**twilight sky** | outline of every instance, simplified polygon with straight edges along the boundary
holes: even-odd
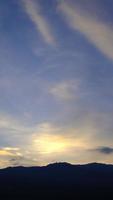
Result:
[[[64,161],[72,163],[102,162],[109,163],[113,163],[113,0],[0,0],[0,168],[21,165],[27,166],[36,165],[45,165],[51,162],[59,162]]]

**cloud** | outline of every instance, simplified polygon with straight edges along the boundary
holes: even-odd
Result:
[[[1,156],[5,157],[3,156],[8,156],[12,157],[16,155],[20,156],[18,155],[20,155],[19,151],[20,149],[19,148],[9,147],[3,147],[5,148],[1,148],[0,151],[0,158]]]
[[[95,150],[100,153],[110,155],[108,154],[113,154],[113,148],[109,147],[100,147]]]
[[[14,155],[10,152],[5,150],[0,150],[0,156],[12,156]]]
[[[19,136],[23,136],[27,134],[28,134],[27,136],[29,135],[37,129],[37,124],[32,124],[32,123],[30,124],[29,120],[26,124],[26,121],[19,119],[21,118],[16,118],[15,116],[7,114],[8,113],[3,114],[5,113],[2,114],[1,112],[0,117],[0,135],[2,135],[2,131],[4,134],[4,131],[8,133],[8,134],[11,133],[10,135],[10,137],[13,132],[14,134],[15,132],[14,137],[16,133],[19,134]],[[27,119],[29,117],[29,113],[23,113]],[[31,120],[31,115],[30,118]],[[14,151],[14,148],[13,149]]]
[[[95,119],[90,117],[85,116],[85,119],[80,124],[76,124],[76,118],[73,125],[71,126],[68,124],[62,124],[54,123],[50,121],[43,122],[41,123],[35,124],[31,127],[26,126],[24,127],[25,133],[20,134],[20,132],[18,129],[14,134],[6,132],[9,134],[3,136],[7,141],[10,137],[12,142],[8,141],[8,143],[1,143],[1,147],[4,146],[3,148],[0,148],[0,157],[1,161],[0,164],[0,168],[4,166],[24,165],[28,166],[35,165],[44,165],[51,162],[56,161],[62,161],[64,160],[73,163],[89,162],[94,160],[99,161],[104,158],[105,153],[99,154],[100,150],[99,147],[97,151],[97,146],[102,146],[106,139],[106,138],[102,140],[102,137],[98,138],[101,127],[94,123]],[[25,130],[29,130],[29,134],[25,134],[28,132]],[[19,134],[19,138],[14,136]],[[106,156],[108,158],[112,160],[113,159],[108,157],[110,156]],[[6,127],[8,128],[11,123]],[[16,141],[16,147],[14,145]],[[97,117],[95,118],[100,121]],[[88,151],[88,149],[91,150],[92,151]],[[109,162],[107,159],[106,162]],[[14,124],[12,123],[11,126]],[[0,139],[1,141],[1,134]],[[110,147],[110,142],[109,145]],[[13,122],[13,118],[12,121]]]
[[[4,115],[0,114],[0,129],[2,129],[3,131],[3,129],[15,131],[24,132],[29,132],[29,128],[23,125],[20,121],[15,119],[15,118],[8,115],[2,114]]]
[[[56,98],[60,99],[61,100],[68,101],[74,99],[75,95],[75,92],[78,92],[79,82],[71,81],[64,81],[62,82],[57,84],[50,88],[50,92],[49,90],[50,94],[51,94]]]
[[[37,161],[33,160],[35,159],[25,157],[21,155],[22,156],[18,156],[18,155],[14,157],[13,157],[10,159],[9,160],[10,165],[13,166],[21,166],[19,165],[24,166],[37,166]]]
[[[64,19],[70,28],[76,31],[78,31],[82,33],[92,44],[98,48],[98,50],[109,58],[113,60],[113,27],[109,26],[105,21],[105,23],[100,20],[96,21],[98,20],[94,17],[85,12],[86,11],[82,9],[84,8],[79,8],[74,5],[71,1],[61,1],[59,4],[58,9],[61,13],[63,15]]]
[[[11,151],[16,152],[14,151],[19,151],[19,148],[15,147],[4,147],[3,149],[7,151]]]
[[[37,4],[39,3],[34,1],[36,0],[21,0],[24,7],[25,11],[29,17],[32,22],[33,22],[35,27],[37,30],[38,31],[40,32],[44,39],[46,43],[48,43],[50,45],[54,46],[55,44],[55,39],[52,33],[51,28],[48,22],[41,12],[41,9],[39,4]]]

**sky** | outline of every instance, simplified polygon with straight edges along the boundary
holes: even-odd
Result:
[[[0,168],[22,165],[25,166],[44,165],[55,162],[68,162],[74,164],[80,164],[94,162],[109,163],[113,163],[113,62],[113,0],[30,0],[0,0]]]

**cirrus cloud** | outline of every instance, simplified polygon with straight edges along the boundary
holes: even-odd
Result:
[[[72,1],[61,1],[59,4],[58,9],[61,13],[65,21],[68,25],[69,27],[75,31],[78,31],[84,35],[99,51],[109,58],[113,60],[113,27],[109,25],[101,20],[96,21],[98,20],[97,19],[81,8],[76,7],[76,4],[72,3]]]
[[[54,46],[55,44],[55,39],[52,32],[51,28],[48,22],[44,16],[41,12],[41,10],[40,6],[38,2],[35,2],[35,0],[21,0],[22,2],[22,6],[23,6],[26,13],[29,17],[29,18],[33,23],[36,29],[36,30],[40,32],[45,42],[50,45]]]

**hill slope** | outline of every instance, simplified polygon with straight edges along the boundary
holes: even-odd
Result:
[[[107,199],[113,198],[113,165],[107,165],[94,163],[85,165],[73,165],[66,163],[54,163],[56,164],[51,164],[45,167],[20,167],[8,168],[0,170],[0,197],[1,195],[3,200],[6,196],[6,198],[23,199],[31,199],[34,197],[38,199],[46,198],[57,199],[80,199],[87,198],[92,199],[93,197],[97,199],[103,199],[103,197]]]

